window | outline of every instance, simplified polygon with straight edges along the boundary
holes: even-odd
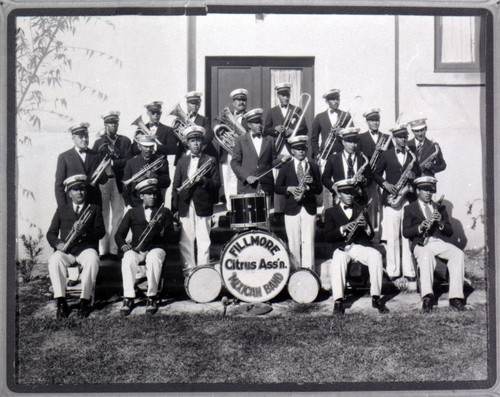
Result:
[[[445,17],[435,17],[435,72],[480,72],[484,70],[484,59],[482,25],[480,17],[470,16],[447,16]]]
[[[270,88],[271,108],[279,104],[279,100],[278,99],[274,88],[276,84],[281,83],[288,83],[292,84],[292,88],[291,92],[290,103],[301,105],[298,103],[301,92],[302,77],[300,69],[279,69],[271,68],[271,81]]]

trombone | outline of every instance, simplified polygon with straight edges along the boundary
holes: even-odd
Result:
[[[295,137],[302,123],[303,119],[311,101],[311,95],[307,93],[302,93],[299,99],[299,105],[302,101],[302,97],[306,97],[306,102],[300,115],[298,110],[299,108],[297,105],[292,112],[288,111],[285,118],[283,125],[283,131],[279,135],[276,140],[275,144],[276,152],[279,153],[283,147],[286,137],[286,130],[290,129],[294,121],[298,118],[294,129],[291,134],[289,138]]]

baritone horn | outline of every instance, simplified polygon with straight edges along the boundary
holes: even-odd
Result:
[[[216,119],[219,123],[214,128],[214,136],[221,147],[225,150],[232,155],[234,154],[233,150],[235,142],[235,138],[238,136],[244,135],[246,132],[245,128],[238,122],[236,118],[231,112],[227,106],[219,114]]]
[[[157,144],[161,145],[161,143],[155,135],[146,125],[142,119],[142,116],[139,116],[138,118],[131,123],[131,125],[135,125],[136,126],[146,135],[154,136],[154,138]]]

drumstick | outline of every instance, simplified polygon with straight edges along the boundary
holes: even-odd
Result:
[[[275,169],[288,162],[292,160],[292,157],[288,157],[286,160],[282,160],[276,165],[270,169],[263,173],[257,177],[256,176],[256,181],[260,180],[263,177]]]

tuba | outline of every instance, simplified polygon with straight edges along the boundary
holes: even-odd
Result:
[[[219,114],[215,119],[219,122],[214,128],[214,136],[221,147],[225,150],[230,154],[233,155],[233,150],[235,142],[235,137],[243,135],[246,133],[246,129],[239,123],[228,107],[225,107]]]

